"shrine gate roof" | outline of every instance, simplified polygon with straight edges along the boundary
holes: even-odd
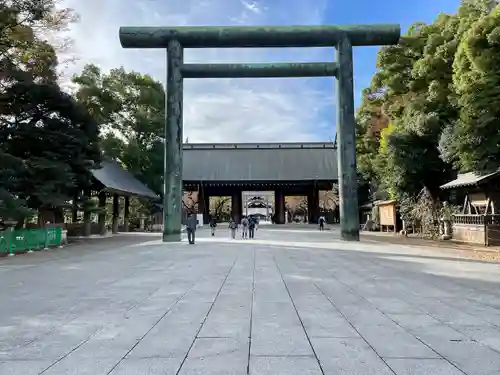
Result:
[[[208,182],[221,181],[228,182],[232,181],[245,182],[276,182],[285,181],[289,182],[322,181],[334,182],[338,179],[336,146],[332,143],[316,142],[312,143],[257,143],[207,144],[183,144],[183,181],[188,182]]]

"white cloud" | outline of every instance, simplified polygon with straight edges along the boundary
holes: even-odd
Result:
[[[121,48],[118,38],[119,26],[139,26],[220,25],[243,24],[247,25],[298,24],[320,24],[326,0],[272,0],[274,2],[242,0],[64,0],[63,5],[75,9],[81,16],[80,22],[72,26],[71,35],[74,40],[74,52],[79,60],[71,68],[71,72],[78,72],[85,63],[93,62],[105,70],[121,66],[151,75],[165,83],[165,50],[134,50]],[[333,133],[334,122],[332,117],[325,117],[333,103],[333,92],[319,89],[318,79],[233,79],[203,80],[185,80],[184,99],[184,136],[189,138],[190,142],[247,142],[324,140],[327,127],[329,135]],[[185,51],[186,62],[255,62],[278,61],[327,61],[333,59],[333,49],[197,49]],[[333,88],[333,81],[327,86]]]
[[[262,10],[257,2],[249,2],[242,0],[241,3],[246,9],[256,14],[259,14],[263,11]]]

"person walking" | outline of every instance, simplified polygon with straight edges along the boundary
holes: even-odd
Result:
[[[255,218],[252,216],[250,216],[248,220],[248,235],[250,239],[253,239],[254,237],[255,232],[256,222]]]
[[[186,229],[187,231],[189,244],[194,244],[195,242],[195,234],[197,226],[197,219],[196,215],[192,212],[190,212],[188,216],[187,221]]]
[[[324,216],[321,216],[319,219],[319,227],[320,231],[324,231],[324,227],[326,220]]]
[[[217,225],[217,221],[214,215],[212,218],[211,216],[210,223],[211,235],[214,236],[215,236],[215,232]]]
[[[249,221],[247,217],[245,216],[243,216],[243,218],[241,222],[242,232],[242,239],[246,239],[248,235],[248,229]]]
[[[231,220],[229,224],[229,227],[232,239],[235,239],[236,235],[236,233],[238,226],[236,222],[232,219]]]

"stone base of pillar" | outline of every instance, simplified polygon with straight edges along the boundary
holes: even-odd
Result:
[[[163,233],[162,236],[162,241],[165,242],[181,242],[182,236],[180,232],[178,233],[167,233],[169,234]]]
[[[119,233],[119,223],[118,218],[113,218],[112,227],[112,234],[116,234]]]
[[[104,222],[100,222],[99,225],[99,233],[101,236],[105,236],[107,233],[106,223]]]
[[[341,240],[348,241],[359,241],[360,239],[359,230],[348,231],[344,230],[341,229]]]
[[[83,230],[82,232],[83,236],[87,237],[91,235],[91,226],[90,217],[89,219],[84,221],[83,226]]]

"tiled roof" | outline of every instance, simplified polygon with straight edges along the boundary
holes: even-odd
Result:
[[[126,196],[133,196],[150,199],[159,199],[158,195],[156,194],[138,180],[118,163],[110,160],[103,160],[101,163],[101,168],[92,170],[92,173],[95,179],[96,179],[105,186],[106,190]]]
[[[495,172],[486,174],[481,174],[474,172],[467,172],[469,173],[459,174],[456,179],[445,184],[440,187],[442,189],[448,189],[469,186],[474,185],[483,182],[488,179],[494,176],[498,175],[499,172]]]
[[[302,143],[224,144],[184,144],[183,149],[183,180],[187,182],[202,181],[247,181],[260,182],[301,181],[334,181],[338,179],[337,164],[337,152],[333,142],[326,143]]]

